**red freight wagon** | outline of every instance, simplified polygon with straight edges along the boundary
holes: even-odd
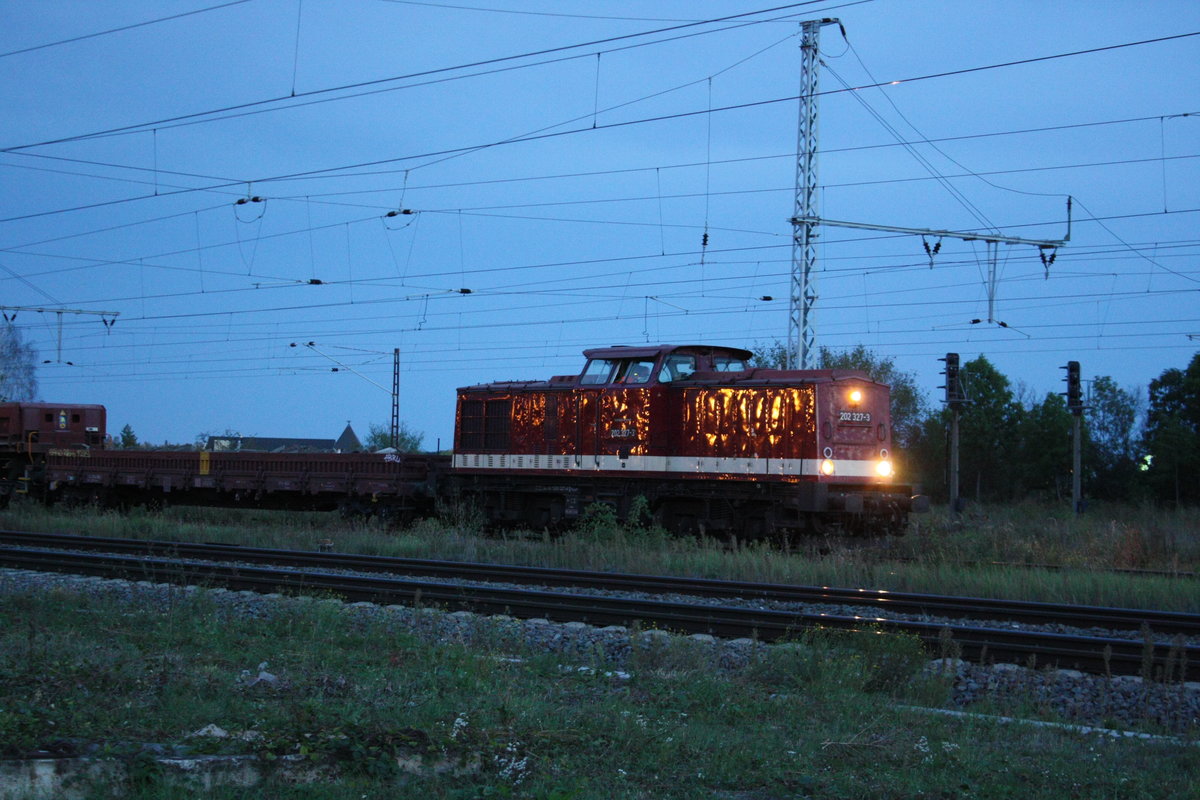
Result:
[[[46,455],[53,452],[72,456],[103,446],[106,433],[106,411],[103,405],[92,405],[8,402],[0,404],[0,507],[5,506],[13,493],[27,493],[31,487],[40,487]]]
[[[453,468],[462,492],[483,504],[487,517],[531,524],[552,524],[575,516],[590,502],[607,502],[623,517],[640,495],[661,523],[678,530],[727,531],[752,536],[778,529],[821,530],[831,525],[858,531],[901,530],[914,506],[912,490],[893,476],[888,386],[871,382],[863,372],[834,370],[788,371],[749,367],[750,352],[737,348],[695,345],[590,349],[582,373],[539,381],[493,383],[459,389]]]
[[[340,510],[346,513],[376,513],[400,520],[433,513],[436,475],[444,469],[445,457],[433,454],[331,453],[217,453],[206,451],[169,452],[135,451],[94,452],[85,458],[67,459],[57,452],[49,457],[45,474],[53,497],[113,505],[127,505],[136,503],[316,510]]]

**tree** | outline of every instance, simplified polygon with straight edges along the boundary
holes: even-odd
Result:
[[[369,427],[369,432],[363,444],[364,448],[368,450],[381,450],[391,447],[390,425],[371,423]],[[424,434],[409,429],[406,423],[400,422],[398,433],[398,451],[407,453],[420,452],[423,440]]]
[[[1092,496],[1113,499],[1131,499],[1137,484],[1138,422],[1142,414],[1143,404],[1137,391],[1122,389],[1110,376],[1100,376],[1093,380],[1085,419],[1087,435],[1083,457],[1087,493]]]
[[[1009,380],[995,368],[985,356],[981,355],[962,366],[960,375],[968,401],[960,419],[960,478],[963,496],[974,495],[976,500],[995,499],[1007,500],[1017,496],[1019,484],[1015,472],[1020,466],[1016,460],[1018,436],[1017,430],[1022,414],[1021,406],[1015,401]]]
[[[776,338],[768,343],[756,343],[751,349],[752,354],[751,365],[776,369],[785,369],[787,364],[788,356],[787,344]]]
[[[1050,392],[1040,403],[1032,404],[1017,414],[1015,421],[1016,440],[1013,447],[1012,479],[1009,488],[1009,496],[1014,499],[1034,495],[1060,500],[1071,495],[1072,443],[1072,416],[1062,395]]]
[[[1149,485],[1159,499],[1176,505],[1200,502],[1200,379],[1200,353],[1196,353],[1186,370],[1170,368],[1150,383],[1145,445],[1151,460],[1146,476]]]
[[[130,424],[126,424],[121,430],[119,436],[118,445],[120,449],[135,449],[138,445],[138,439],[133,430]]]
[[[949,410],[941,409],[930,414],[920,421],[912,440],[905,450],[908,476],[912,483],[920,485],[921,491],[939,502],[947,500],[949,487],[948,472]]]
[[[0,327],[0,402],[11,401],[31,401],[36,398],[38,387],[36,377],[37,352],[32,346],[24,342],[19,330],[10,323]]]

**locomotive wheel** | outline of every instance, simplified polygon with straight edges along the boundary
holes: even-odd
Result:
[[[885,535],[898,537],[903,536],[907,533],[908,523],[907,515],[899,512],[889,515],[882,524],[882,533]]]
[[[337,510],[341,518],[349,520],[354,519],[359,519],[368,515],[371,511],[369,505],[359,497],[349,497],[338,502]]]
[[[417,515],[416,510],[396,504],[378,504],[371,509],[371,513],[388,527],[395,528],[408,527],[416,521]]]
[[[809,513],[805,521],[805,534],[812,536],[826,536],[832,533],[835,527],[828,518],[824,515],[816,513]]]

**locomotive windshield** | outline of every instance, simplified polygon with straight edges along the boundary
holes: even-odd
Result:
[[[637,359],[624,362],[619,369],[617,382],[627,384],[643,384],[648,383],[655,363],[653,359]]]
[[[653,373],[655,358],[629,358],[627,359],[595,359],[589,360],[580,378],[580,383],[584,385],[598,385],[611,383],[626,384],[645,384],[649,382]]]
[[[686,378],[696,371],[696,360],[694,356],[677,354],[668,356],[665,360],[658,377],[659,383],[665,383]]]
[[[747,370],[748,367],[745,359],[731,356],[719,355],[714,355],[712,360],[714,372],[738,372]]]
[[[613,359],[593,359],[588,361],[580,378],[580,383],[586,385],[596,385],[608,383],[619,362]]]

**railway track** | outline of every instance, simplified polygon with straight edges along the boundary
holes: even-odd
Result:
[[[1005,561],[986,561],[972,560],[953,563],[957,567],[1025,570],[1064,573],[1105,574],[1123,575],[1146,578],[1183,579],[1195,579],[1198,573],[1181,570],[1158,570],[1145,568],[1093,567]],[[881,556],[881,561],[908,564],[922,564],[922,559],[911,557]]]
[[[237,545],[136,540],[0,530],[0,543],[39,547],[48,547],[277,565],[281,566],[404,574],[463,581],[500,582],[530,585],[722,598],[754,599],[777,603],[837,604],[859,606],[874,612],[990,620],[1089,629],[1138,630],[1145,626],[1158,637],[1200,635],[1200,614],[979,598],[817,586],[806,586],[464,562],[247,547]]]
[[[460,580],[518,582],[515,576],[537,577],[536,583],[645,592],[693,593],[711,597],[772,597],[816,588],[530,568],[261,549],[222,545],[114,540],[2,531],[0,541],[21,546],[0,547],[0,566],[43,571],[59,571],[138,580],[198,584],[250,591],[334,594],[347,600],[383,603],[418,603],[485,614],[505,614],[520,618],[543,617],[562,622],[580,621],[595,625],[639,625],[686,633],[706,633],[723,637],[754,637],[767,642],[794,638],[807,629],[888,631],[916,636],[936,655],[951,649],[965,658],[1051,665],[1102,674],[1181,673],[1188,680],[1200,680],[1200,646],[1104,637],[891,619],[861,615],[840,615],[552,591],[327,572],[330,568],[391,573],[424,569],[424,575]],[[1156,625],[1183,624],[1191,617],[1190,634],[1200,629],[1193,615],[1169,614]],[[888,593],[820,589],[821,594],[850,591],[855,598],[876,595],[891,601]],[[1141,617],[1139,627],[1158,612],[1118,610]],[[1094,621],[1105,609],[1089,608],[1087,612]],[[124,553],[97,552],[124,547]],[[966,598],[940,598],[965,604]],[[248,566],[251,561],[273,566]]]

